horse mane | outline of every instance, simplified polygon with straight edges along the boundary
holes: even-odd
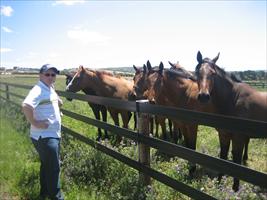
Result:
[[[238,82],[243,82],[240,77],[233,73],[230,73],[230,76],[233,81]]]
[[[221,68],[217,65],[212,60],[208,58],[204,58],[202,63],[209,63],[214,69],[219,76],[229,79],[234,82],[238,82],[239,83],[243,81],[233,73],[229,72],[227,72],[222,68]],[[199,69],[198,66],[195,68],[198,68],[197,70],[199,70]],[[199,65],[201,64],[197,64]]]
[[[110,72],[102,70],[95,70],[88,68],[86,68],[86,70],[95,74],[96,74],[96,76],[108,75],[109,76],[114,76],[114,74]]]
[[[114,76],[114,74],[110,72],[104,71],[100,71],[96,70],[95,73],[100,76],[104,75],[113,76]]]
[[[196,81],[196,78],[194,74],[188,71],[182,67],[181,68],[177,68],[165,69],[165,71],[169,77],[173,79],[177,77],[178,76],[182,78],[191,79],[189,80]]]
[[[227,72],[222,68],[221,68],[215,64],[213,65],[216,71],[219,75],[223,77],[228,78],[233,81],[239,83],[243,81],[233,73],[231,72]]]

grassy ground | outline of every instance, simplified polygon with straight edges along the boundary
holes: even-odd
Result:
[[[1,114],[0,129],[1,127],[0,136],[0,144],[1,148],[0,155],[0,195],[5,199],[19,199],[21,191],[20,190],[19,185],[21,181],[22,176],[24,176],[24,171],[30,164],[34,164],[34,160],[31,159],[32,149],[30,143],[29,138],[22,134],[16,131],[12,125],[12,123],[4,117],[4,114],[1,108]]]

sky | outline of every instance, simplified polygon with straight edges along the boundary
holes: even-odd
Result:
[[[178,62],[188,70],[194,70],[197,63],[196,56],[199,50],[204,57],[214,58],[220,51],[220,57],[216,64],[228,71],[261,70],[267,70],[266,44],[266,0],[260,1],[168,1],[93,1],[89,0],[63,1],[50,0],[46,1],[1,0],[1,67],[11,68],[15,66],[23,67],[38,68],[47,63],[53,64],[60,69],[76,68],[80,65],[95,69],[100,68],[141,66],[149,60],[153,66],[158,65],[162,61],[165,67],[169,67],[168,61]]]

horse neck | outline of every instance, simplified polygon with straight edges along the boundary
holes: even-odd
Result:
[[[101,88],[103,84],[101,84],[102,81],[100,79],[94,72],[88,71],[90,72],[85,73],[84,77],[85,81],[85,86],[83,90],[85,93],[94,91],[95,93],[96,94]]]
[[[96,92],[92,89],[89,87],[87,87],[82,90],[85,94],[90,95],[96,95]]]
[[[267,92],[262,92],[258,91],[247,84],[241,83],[236,87],[239,92],[238,99],[236,106],[239,109],[236,109],[234,114],[238,116],[243,118],[247,118],[255,120],[266,121],[267,123]]]
[[[190,101],[189,98],[192,98],[189,95],[192,88],[191,81],[191,80],[184,78],[178,77],[171,79],[166,76],[163,77],[163,82],[161,95],[163,95],[171,102],[176,106],[182,107],[186,106],[186,102]]]
[[[238,97],[239,95],[239,91],[237,85],[239,83],[236,83],[228,78],[229,77],[224,77],[217,75],[214,79],[213,88],[211,92],[212,103],[214,104],[219,113],[226,114],[232,114],[235,105]]]

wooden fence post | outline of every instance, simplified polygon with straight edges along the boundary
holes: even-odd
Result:
[[[138,134],[142,134],[146,136],[149,136],[149,114],[145,113],[140,113],[140,104],[147,104],[150,102],[147,100],[137,100],[136,102],[137,118],[137,122]],[[142,143],[138,142],[138,161],[142,164],[147,166],[150,167],[150,147]],[[150,185],[151,181],[151,180],[150,176],[147,175],[140,172],[139,175],[139,180],[145,185]]]
[[[6,96],[7,100],[10,100],[9,93],[9,87],[6,83],[5,87],[6,89]]]

